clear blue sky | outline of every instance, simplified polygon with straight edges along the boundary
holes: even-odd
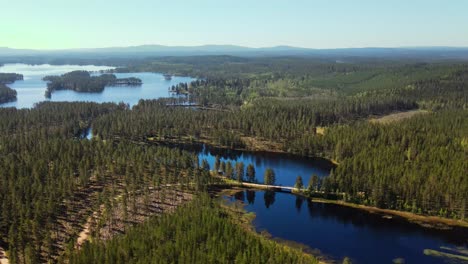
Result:
[[[129,1],[87,0],[0,0],[1,11],[0,34],[0,47],[48,49],[121,46],[129,46],[147,44],[180,45],[187,46],[209,44],[231,44],[255,47],[286,45],[314,48],[368,47],[425,46],[468,46],[468,0],[268,0],[234,0],[230,1],[218,0],[133,0]]]

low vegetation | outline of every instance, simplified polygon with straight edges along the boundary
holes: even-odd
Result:
[[[388,124],[388,123],[397,122],[414,117],[421,114],[426,114],[430,112],[427,112],[429,111],[417,109],[419,110],[406,111],[404,112],[394,113],[378,117],[374,117],[369,119],[370,122]]]

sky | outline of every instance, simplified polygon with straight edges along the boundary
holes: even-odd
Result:
[[[191,46],[211,44],[223,45],[228,44],[252,47],[267,47],[283,45],[311,48],[390,47],[425,46],[445,46],[468,47],[468,0],[270,0],[134,0],[128,1],[112,0],[0,0],[1,13],[0,24],[0,47],[42,49],[92,48],[157,44],[175,46]]]

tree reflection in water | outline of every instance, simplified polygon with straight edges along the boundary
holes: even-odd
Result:
[[[255,200],[256,192],[252,190],[246,190],[246,194],[247,200],[249,204],[254,204],[255,202]]]
[[[265,207],[268,208],[272,205],[274,204],[275,200],[276,192],[267,190],[267,191],[264,192],[264,197]]]
[[[302,207],[303,201],[304,203],[304,198],[301,196],[296,196],[296,200],[295,205],[298,212],[300,212]]]

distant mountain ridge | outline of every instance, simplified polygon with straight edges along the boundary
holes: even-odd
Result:
[[[50,50],[16,49],[4,47],[0,47],[0,57],[17,56],[87,56],[92,55],[108,57],[139,57],[162,56],[191,56],[214,55],[249,56],[308,56],[331,57],[378,57],[414,58],[455,59],[468,60],[468,47],[397,47],[393,48],[379,47],[357,48],[319,49],[306,48],[287,46],[279,46],[260,48],[255,48],[232,45],[213,45],[191,46],[140,45],[140,46],[97,48]]]

